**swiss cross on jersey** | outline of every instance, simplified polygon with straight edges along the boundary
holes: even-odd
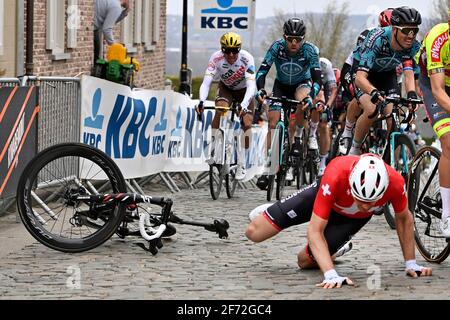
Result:
[[[376,202],[372,208],[367,212],[361,212],[356,203],[350,191],[349,177],[354,165],[358,160],[359,156],[347,156],[343,157],[337,157],[330,162],[321,180],[321,184],[314,203],[313,213],[328,221],[330,213],[337,213],[352,218],[365,218],[369,217],[382,208],[386,203],[390,202],[393,206],[395,212],[402,212],[407,207],[407,200],[405,190],[405,185],[403,177],[391,167],[387,166],[389,177],[389,184],[387,189],[382,198]]]

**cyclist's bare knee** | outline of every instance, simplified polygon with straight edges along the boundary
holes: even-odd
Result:
[[[246,237],[250,240],[256,243],[261,242],[275,235],[279,232],[275,227],[266,220],[266,218],[260,215],[254,219],[248,226],[245,232]]]
[[[443,135],[440,139],[442,151],[442,156],[443,156],[449,160],[450,160],[450,133],[447,133]]]

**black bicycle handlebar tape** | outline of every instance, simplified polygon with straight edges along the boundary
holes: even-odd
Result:
[[[302,102],[303,101],[293,100],[295,99],[290,99],[283,97],[268,97],[267,100],[270,100],[274,102],[277,102],[291,104],[301,104]]]

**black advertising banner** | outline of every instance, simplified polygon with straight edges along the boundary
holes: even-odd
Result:
[[[15,194],[19,178],[25,167],[36,153],[37,147],[37,115],[39,110],[38,101],[38,87],[0,87],[0,198],[10,196]]]

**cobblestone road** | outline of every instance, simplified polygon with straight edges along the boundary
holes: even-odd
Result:
[[[250,210],[265,201],[265,193],[253,189],[242,191],[232,200],[222,198],[217,201],[211,201],[208,189],[184,190],[172,195],[166,191],[153,192],[174,198],[174,209],[181,217],[209,222],[214,218],[225,218],[230,222],[229,239],[221,240],[215,235],[200,228],[188,226],[177,226],[177,235],[171,240],[167,240],[157,256],[153,256],[135,245],[143,240],[136,238],[122,240],[115,236],[103,245],[89,252],[77,254],[66,254],[54,251],[36,242],[27,232],[21,223],[17,223],[14,214],[0,218],[0,299],[245,299],[262,299],[444,299],[449,298],[450,272],[448,260],[440,265],[434,265],[434,276],[430,278],[410,279],[403,274],[404,264],[396,233],[388,228],[383,216],[375,216],[354,239],[352,250],[338,260],[336,268],[340,274],[351,277],[356,283],[356,287],[344,287],[338,290],[325,290],[314,286],[321,281],[322,276],[319,270],[308,271],[300,270],[296,264],[296,253],[306,244],[306,225],[294,227],[261,244],[254,244],[247,240],[244,234]],[[421,264],[426,263],[417,251],[417,259]]]

